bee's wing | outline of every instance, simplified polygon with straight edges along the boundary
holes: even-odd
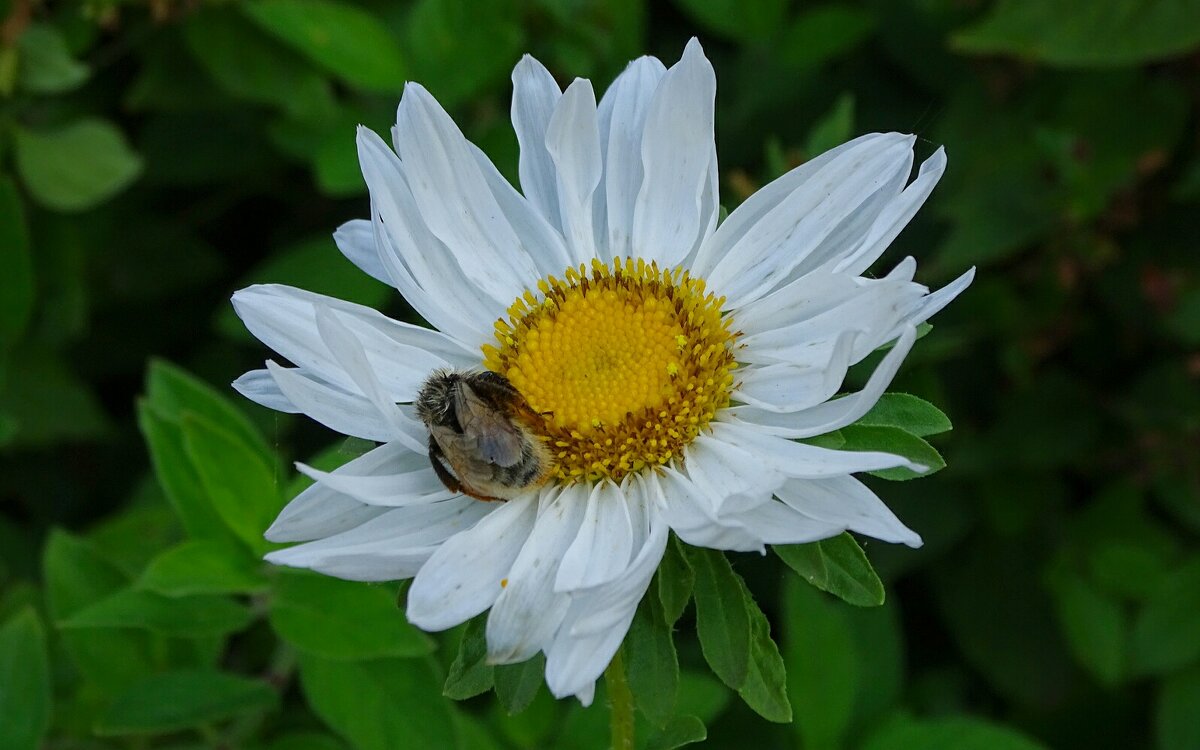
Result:
[[[521,434],[504,413],[490,407],[468,387],[461,387],[456,394],[457,417],[463,429],[464,437],[475,442],[479,456],[491,463],[502,466],[511,466],[520,460],[523,452]]]

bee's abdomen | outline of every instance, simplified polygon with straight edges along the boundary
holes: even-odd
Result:
[[[527,438],[523,445],[521,459],[509,466],[495,465],[493,471],[494,481],[512,488],[523,488],[535,483],[540,480],[545,472],[546,468],[538,450],[539,446],[532,443]]]
[[[518,488],[527,486],[535,482],[541,476],[541,468],[537,462],[531,461],[522,461],[508,467],[498,467],[495,473],[497,481],[507,486]]]

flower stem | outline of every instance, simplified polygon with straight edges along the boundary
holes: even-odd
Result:
[[[622,651],[618,650],[604,673],[610,707],[611,744],[612,750],[634,750],[634,709],[633,696],[627,680],[622,661]]]

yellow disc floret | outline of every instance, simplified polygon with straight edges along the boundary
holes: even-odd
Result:
[[[509,308],[509,319],[496,321],[497,346],[483,346],[486,367],[506,376],[538,417],[533,427],[555,456],[555,477],[564,482],[609,478],[619,481],[625,474],[670,461],[709,424],[717,410],[728,405],[734,370],[732,320],[719,312],[724,299],[705,292],[705,284],[681,269],[661,270],[656,264],[627,258],[566,269],[564,281],[552,276],[538,282],[539,295],[528,291]]]

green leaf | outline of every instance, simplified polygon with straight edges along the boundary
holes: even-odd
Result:
[[[177,423],[188,413],[197,415],[233,434],[252,448],[266,461],[272,460],[274,454],[259,430],[231,400],[226,394],[232,395],[232,390],[221,393],[205,382],[172,363],[159,359],[153,359],[148,370],[146,383],[147,399],[161,415]]]
[[[418,0],[407,19],[405,41],[415,80],[420,80],[433,92],[444,106],[451,107],[506,84],[513,65],[527,45],[521,17],[522,5],[512,0],[492,0],[486,3],[475,0]]]
[[[779,43],[779,58],[791,67],[800,68],[815,68],[827,61],[847,54],[865,40],[875,28],[874,15],[860,8],[829,3],[810,7],[800,14],[782,33]]]
[[[62,621],[121,590],[127,585],[127,578],[122,572],[101,556],[91,544],[60,530],[53,530],[48,537],[42,558],[48,614],[53,621]],[[58,633],[72,660],[86,678],[108,693],[119,691],[132,682],[154,671],[150,640],[147,633],[134,631],[96,630],[84,631],[66,630]]]
[[[50,725],[52,698],[46,640],[40,621],[32,607],[26,606],[0,628],[0,716],[5,717],[0,744],[7,750],[35,749],[40,747]]]
[[[1154,720],[1159,750],[1194,750],[1200,746],[1200,706],[1200,667],[1193,667],[1189,670],[1169,676],[1162,684],[1156,707]]]
[[[19,55],[18,70],[18,86],[25,91],[38,94],[52,94],[65,92],[76,88],[86,80],[89,74],[89,68],[73,58],[62,36],[55,27],[42,23],[32,23],[21,34],[17,41]]]
[[[1053,611],[1053,602],[1045,590],[1038,586],[1013,586],[1012,581],[1036,581],[1042,566],[1039,550],[1030,549],[1028,544],[1003,543],[992,536],[978,535],[969,546],[955,557],[955,564],[939,566],[932,579],[941,621],[951,634],[964,662],[981,675],[992,689],[1019,705],[1035,705],[1065,694],[1078,675],[1068,653]]]
[[[332,736],[323,733],[307,732],[292,732],[275,738],[270,744],[266,746],[266,750],[346,750],[344,743]]]
[[[285,284],[374,308],[382,307],[396,291],[364,273],[342,255],[327,234],[285,247],[240,279],[237,286],[244,287],[259,283]],[[254,340],[230,305],[223,305],[218,313],[217,326],[221,332],[235,339],[249,341]],[[348,131],[345,138],[338,138],[352,144],[353,140]],[[354,167],[358,175],[357,160],[355,156]]]
[[[122,133],[108,121],[92,118],[86,118],[54,130],[38,132],[15,128],[16,161],[19,174],[35,200],[48,208],[66,212],[82,211],[97,206],[128,187],[142,171],[142,161],[129,147]]]
[[[804,148],[804,152],[811,157],[822,153],[849,140],[852,136],[855,110],[855,99],[852,93],[846,91],[838,97],[829,111],[810,128]]]
[[[903,467],[870,472],[871,475],[894,481],[900,481],[929,476],[945,467],[945,462],[938,451],[921,438],[898,427],[884,426],[871,426],[855,424],[840,429],[846,441],[841,449],[852,451],[877,451],[899,455],[929,468],[925,473],[918,473]]]
[[[694,591],[698,634],[703,655],[718,677],[727,685],[739,690],[748,676],[750,656],[750,619],[739,580],[722,552],[698,547],[686,547],[688,558],[697,575]]]
[[[686,608],[691,598],[695,581],[695,574],[683,551],[682,543],[672,534],[655,576],[657,590],[667,622],[672,625],[676,623]]]
[[[184,542],[165,551],[152,560],[137,582],[137,588],[172,597],[206,594],[247,594],[260,593],[268,587],[260,569],[261,565],[243,549],[216,540],[193,540]]]
[[[707,739],[707,731],[702,721],[694,716],[687,715],[673,717],[667,724],[648,739],[646,746],[647,750],[672,750],[676,748],[703,741]]]
[[[226,673],[208,670],[183,670],[155,675],[133,685],[115,698],[95,729],[100,735],[158,734],[207,725],[249,713],[274,709],[278,702],[278,695],[264,682]]]
[[[506,707],[508,698],[491,701],[489,714],[490,724],[500,731],[495,734],[494,744],[505,740],[519,748],[533,748],[546,746],[550,733],[554,730],[557,716],[558,701],[551,696],[548,690],[537,689],[526,707],[520,708],[517,714],[508,714]],[[531,671],[527,676],[531,685],[536,677]],[[544,659],[541,663],[544,670]]]
[[[194,467],[208,499],[224,522],[252,550],[260,552],[269,547],[262,535],[282,506],[279,482],[275,467],[233,433],[204,418],[189,413],[183,415],[181,422],[184,452]]]
[[[490,725],[472,715],[462,711],[452,712],[452,718],[456,729],[459,748],[474,750],[504,750],[507,746],[502,743],[499,737]]]
[[[239,6],[263,29],[352,85],[370,91],[389,94],[398,94],[406,77],[406,68],[400,53],[399,41],[375,16],[358,6],[325,0],[260,0]]]
[[[218,636],[244,629],[253,619],[252,611],[229,598],[214,596],[166,597],[146,591],[129,589],[120,591],[77,612],[59,623],[61,628],[117,628],[144,629],[167,635],[186,637]]]
[[[776,545],[772,548],[779,557],[808,583],[830,593],[855,606],[872,607],[884,604],[886,594],[883,584],[874,570],[862,548],[849,533],[844,532],[838,536],[812,543],[793,545]]]
[[[528,660],[519,664],[498,665],[494,667],[494,680],[496,696],[501,705],[510,716],[524,711],[532,702],[544,681],[545,663],[545,656],[540,653]]]
[[[840,608],[842,617],[849,629],[855,648],[856,682],[852,726],[870,726],[892,709],[904,693],[906,685],[905,646],[898,602],[894,599],[887,606],[867,608],[856,607]]]
[[[1200,16],[1200,3],[1195,0],[1094,0],[1084,3],[1067,0],[999,0],[983,20],[951,37],[953,46],[960,51],[987,54],[1010,54],[1029,60],[1057,66],[1103,68],[1137,64],[1184,54],[1200,43],[1200,25],[1194,21]]]
[[[443,687],[443,695],[455,700],[464,700],[484,693],[492,689],[494,685],[493,667],[487,663],[486,622],[486,614],[470,619],[464,629],[456,657],[450,667],[446,681]]]
[[[731,692],[708,671],[695,671],[683,669],[680,674],[679,692],[676,709],[680,715],[694,715],[700,718],[702,722],[710,723],[716,720],[725,710],[731,702]]]
[[[859,680],[858,652],[838,602],[790,577],[784,584],[784,658],[787,669],[788,697],[794,713],[794,727],[804,747],[840,747],[850,726]]]
[[[325,723],[344,737],[358,750],[394,750],[398,748],[450,748],[456,746],[454,729],[448,704],[439,694],[436,678],[430,666],[423,660],[400,660],[388,659],[365,662],[330,661],[301,651],[299,658],[301,685],[311,708]]]
[[[835,431],[811,437],[798,440],[798,442],[832,450],[840,450],[846,443],[846,439],[840,430]]]
[[[384,657],[417,657],[433,651],[432,641],[406,621],[402,611],[397,608],[394,587],[341,580],[308,572],[280,570],[270,611],[270,623],[281,637],[298,649],[327,659],[342,660],[363,660]]]
[[[640,603],[624,643],[624,663],[630,688],[634,696],[636,705],[651,723],[659,727],[665,726],[674,713],[679,681],[679,665],[670,625],[665,619],[661,604],[655,596],[645,596]]]
[[[118,568],[130,579],[136,579],[153,559],[181,540],[182,536],[178,521],[159,487],[148,477],[139,483],[128,499],[128,504],[123,511],[102,521],[90,530],[87,537],[98,553]]]
[[[1192,560],[1167,578],[1160,590],[1149,599],[1137,618],[1132,631],[1131,648],[1131,661],[1135,671],[1142,674],[1163,672],[1184,666],[1200,657],[1200,639],[1196,635],[1200,630],[1200,557]]]
[[[907,718],[900,718],[890,722],[868,739],[862,750],[909,750],[916,748],[923,750],[1047,750],[1045,746],[1011,729],[978,719],[962,717],[918,721]]]
[[[147,444],[158,481],[188,534],[194,538],[218,541],[231,540],[231,533],[208,499],[199,475],[185,451],[183,433],[177,420],[166,415],[146,399],[141,399],[137,405],[139,427]]]
[[[312,155],[313,173],[318,189],[325,195],[333,197],[351,197],[365,194],[367,189],[358,160],[356,145],[348,136],[350,130],[335,130],[329,137],[325,137]],[[369,298],[384,297],[391,290],[355,268],[357,276],[354,282],[357,291],[370,284],[370,291],[365,293]],[[334,278],[348,275],[346,270],[340,269]]]
[[[75,367],[68,366],[62,357],[47,351],[22,349],[12,360],[5,386],[0,392],[0,411],[11,415],[20,431],[14,436],[14,443],[25,448],[40,448],[69,441],[88,441],[104,435],[110,426],[108,419],[92,390],[92,385],[84,380]]]
[[[952,425],[947,416],[934,405],[918,397],[904,393],[885,393],[871,410],[856,422],[857,425],[897,427],[913,435],[924,437],[952,430]]]
[[[736,0],[676,0],[676,4],[689,16],[704,27],[716,34],[749,43],[757,42],[775,35],[784,23],[788,5],[787,0],[767,0],[751,3],[743,3]]]
[[[1100,587],[1121,597],[1139,601],[1147,599],[1157,591],[1170,573],[1174,563],[1175,551],[1171,546],[1161,544],[1157,538],[1152,536],[1134,539],[1097,539],[1087,557],[1088,571],[1092,580]]]
[[[330,116],[335,106],[330,84],[293,51],[250,23],[233,8],[207,7],[202,12],[190,18],[182,27],[185,39],[193,55],[220,87],[236,97],[249,101],[279,107],[297,119],[313,119]]]
[[[765,615],[754,600],[744,581],[739,576],[739,582],[750,619],[751,633],[749,670],[746,681],[739,690],[739,694],[750,708],[769,721],[787,723],[792,721],[792,709],[789,703],[786,684],[786,669],[778,647],[771,636],[770,625]]]
[[[26,329],[32,310],[35,291],[34,274],[29,244],[29,236],[22,200],[14,182],[9,177],[0,177],[0,268],[4,269],[0,276],[0,358],[8,353]]]
[[[1078,661],[1106,686],[1115,686],[1123,676],[1125,665],[1125,647],[1127,636],[1126,616],[1120,603],[1098,591],[1081,578],[1067,570],[1059,570],[1050,575],[1049,586],[1054,596],[1058,616],[1069,647]]]

